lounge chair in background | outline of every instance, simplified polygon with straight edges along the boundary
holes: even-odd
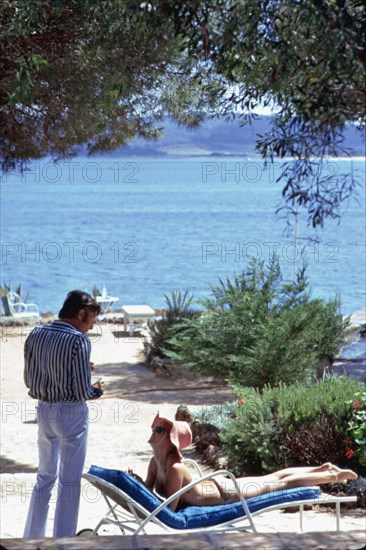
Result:
[[[2,296],[2,303],[5,316],[10,317],[17,319],[21,319],[40,318],[39,309],[37,305],[32,303],[27,303],[21,302],[19,295],[13,291],[9,291],[5,296]]]

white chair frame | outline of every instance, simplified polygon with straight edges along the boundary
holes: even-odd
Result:
[[[255,512],[250,512],[248,505],[240,490],[234,475],[229,470],[220,470],[203,475],[199,465],[191,460],[184,460],[191,463],[197,470],[200,477],[162,502],[154,511],[150,512],[132,498],[125,492],[114,485],[100,478],[87,473],[83,474],[83,478],[100,490],[108,506],[107,512],[100,520],[91,533],[95,535],[103,524],[112,524],[118,526],[123,534],[128,531],[135,535],[142,534],[148,534],[146,528],[153,524],[158,527],[164,532],[171,533],[210,532],[247,531],[258,532],[253,517],[274,510],[290,508],[298,506],[300,514],[300,530],[303,531],[304,510],[305,506],[314,505],[325,505],[334,504],[336,512],[336,530],[340,531],[340,507],[342,503],[357,501],[357,497],[339,497],[323,493],[314,499],[285,502],[266,507]],[[243,517],[232,520],[212,526],[189,529],[175,529],[162,522],[157,515],[174,500],[201,482],[219,475],[226,475],[232,480],[239,495],[243,510]]]
[[[21,318],[23,319],[28,318],[40,318],[39,309],[37,305],[33,303],[26,303],[21,301],[19,295],[13,291],[9,291],[6,296],[2,297],[3,304],[5,315],[18,319]]]

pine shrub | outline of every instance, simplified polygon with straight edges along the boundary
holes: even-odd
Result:
[[[168,356],[201,373],[228,379],[232,383],[262,388],[266,385],[276,386],[283,382],[291,385],[295,380],[304,382],[314,377],[318,360],[324,355],[332,357],[339,351],[346,325],[338,311],[339,303],[335,300],[327,302],[319,299],[310,299],[305,265],[298,271],[294,282],[284,284],[278,259],[273,257],[268,266],[256,260],[252,260],[247,271],[212,288],[212,297],[201,302],[205,309],[205,313],[186,322],[184,331],[176,332],[169,341]]]

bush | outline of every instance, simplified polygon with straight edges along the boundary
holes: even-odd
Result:
[[[262,388],[267,384],[275,386],[282,382],[290,384],[295,380],[305,381],[310,379],[320,358],[325,355],[333,357],[339,350],[347,323],[337,311],[339,305],[336,300],[327,302],[309,297],[305,266],[299,269],[294,282],[284,284],[278,259],[274,256],[267,267],[261,262],[252,260],[247,271],[212,288],[212,298],[201,302],[206,307],[206,313],[185,323],[185,331],[177,332],[169,342],[169,357],[201,373],[226,378],[232,383]]]
[[[235,411],[236,407],[235,403],[224,403],[219,405],[203,406],[201,410],[195,411],[192,414],[193,420],[203,423],[212,424],[220,430],[224,429],[226,425],[228,420],[231,417],[235,416]]]
[[[297,427],[291,430],[283,430],[281,441],[281,448],[283,460],[287,464],[302,466],[310,465],[319,463],[319,457],[326,457],[325,460],[320,460],[320,462],[328,462],[342,464],[344,460],[345,443],[343,430],[337,428],[337,419],[325,412],[321,412],[314,417],[315,422],[304,422]]]
[[[351,480],[347,483],[346,487],[341,487],[340,489],[345,495],[350,496],[357,496],[357,505],[363,508],[366,508],[366,478],[359,477],[355,480]]]
[[[364,390],[364,384],[358,380],[341,377],[331,377],[312,385],[297,383],[289,386],[282,384],[275,388],[265,387],[261,393],[255,389],[237,386],[233,388],[239,399],[236,409],[236,418],[227,422],[220,435],[228,458],[236,474],[244,475],[270,472],[280,468],[303,465],[318,464],[328,461],[333,461],[341,465],[345,463],[345,439],[352,412],[346,400],[352,399],[355,392]]]
[[[164,357],[171,348],[169,344],[170,339],[184,329],[183,324],[185,320],[197,317],[198,312],[192,309],[191,305],[193,300],[193,294],[189,295],[187,290],[183,293],[177,290],[172,290],[170,297],[164,293],[164,298],[167,307],[163,314],[161,319],[148,322],[149,334],[149,340],[145,345],[145,354],[148,360],[155,356]]]
[[[348,423],[346,443],[346,455],[349,459],[358,460],[363,467],[366,467],[366,391],[358,392],[354,394],[353,398],[345,403],[351,408],[351,417]]]

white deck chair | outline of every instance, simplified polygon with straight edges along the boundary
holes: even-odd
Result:
[[[40,318],[39,309],[37,305],[33,303],[27,303],[21,302],[19,295],[13,291],[9,291],[6,296],[2,297],[3,308],[6,316],[16,318],[14,319],[19,319]]]
[[[222,470],[199,477],[164,501],[160,499],[132,476],[124,472],[92,466],[87,474],[83,474],[83,478],[100,490],[108,506],[107,511],[90,533],[96,535],[103,524],[117,525],[123,534],[149,534],[153,526],[155,534],[157,529],[161,532],[170,533],[219,531],[239,531],[243,530],[257,532],[254,520],[255,516],[269,511],[291,507],[298,506],[300,511],[300,529],[303,530],[303,513],[305,505],[336,504],[336,529],[340,531],[340,504],[346,502],[355,502],[358,497],[338,497],[320,493],[320,489],[304,487],[271,493],[248,499],[243,498],[234,476],[229,470]],[[236,503],[217,506],[190,506],[174,513],[168,506],[170,502],[202,481],[218,475],[225,475],[231,478],[237,489],[241,499]]]

